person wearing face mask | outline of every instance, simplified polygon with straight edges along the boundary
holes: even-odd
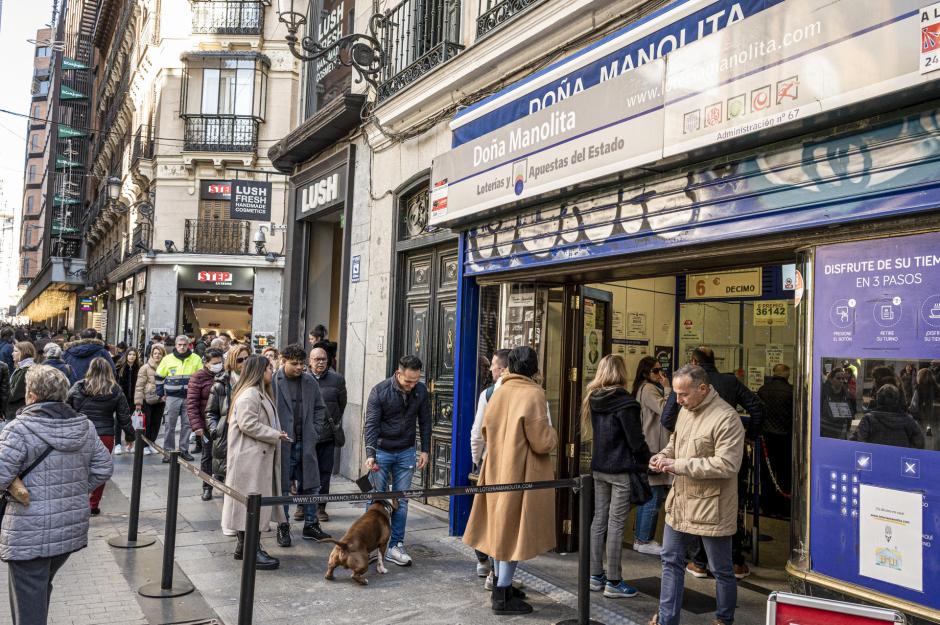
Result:
[[[223,372],[223,353],[219,350],[211,348],[205,351],[203,358],[203,368],[195,373],[190,377],[187,389],[186,408],[188,420],[192,431],[202,442],[201,468],[203,472],[212,474],[212,447],[207,436],[206,411],[211,389],[215,382],[216,377]],[[212,486],[204,482],[203,486],[202,501],[208,501],[212,499]]]
[[[225,358],[224,369],[216,378],[210,392],[206,408],[206,413],[209,430],[209,436],[212,442],[212,473],[216,478],[224,481],[227,469],[227,446],[228,418],[232,388],[238,383],[244,364],[251,354],[247,346],[242,345],[230,350]]]

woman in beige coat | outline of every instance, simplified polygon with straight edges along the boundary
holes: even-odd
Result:
[[[145,417],[145,436],[152,441],[157,439],[163,417],[165,406],[165,398],[156,394],[156,385],[155,374],[160,362],[167,352],[162,344],[153,344],[149,359],[139,370],[134,395],[135,409],[142,411]],[[143,452],[147,455],[151,455],[152,451],[148,445]]]
[[[272,397],[271,381],[273,369],[268,359],[262,356],[251,356],[245,362],[238,382],[232,391],[232,404],[229,414],[226,485],[243,494],[260,493],[263,497],[280,495],[280,442],[290,440],[288,434],[280,429]],[[237,543],[234,558],[241,561],[243,555],[246,521],[246,506],[226,496],[223,502],[222,527],[236,531]],[[277,523],[286,522],[282,506],[261,507],[259,526],[264,531],[272,521]],[[263,551],[259,538],[256,567],[260,570],[273,570],[278,568],[280,562]]]
[[[518,347],[509,352],[509,374],[503,376],[501,386],[488,402],[481,431],[487,450],[479,476],[478,485],[522,483],[555,479],[550,454],[557,447],[557,435],[548,417],[546,397],[543,388],[531,378],[538,372],[537,354],[530,347]],[[555,533],[552,521],[555,515],[555,493],[551,490],[528,491],[485,494],[475,498],[463,542],[493,557],[496,562],[496,576],[491,603],[495,614],[524,614],[532,611],[532,607],[523,601],[524,595],[511,587],[517,561],[530,559],[555,547]]]

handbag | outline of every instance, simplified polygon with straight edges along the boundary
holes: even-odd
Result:
[[[0,497],[0,522],[1,524],[10,498],[12,498],[23,505],[29,505],[30,501],[29,493],[25,486],[23,479],[51,453],[53,449],[50,444],[29,466],[14,479]]]
[[[344,432],[341,424],[334,422],[331,416],[327,415],[326,417],[332,431],[334,443],[336,447],[343,447],[346,441]]]
[[[643,505],[652,499],[653,495],[647,472],[629,472],[630,489],[630,504],[638,506]]]

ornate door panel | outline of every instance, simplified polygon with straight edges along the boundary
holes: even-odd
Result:
[[[402,295],[400,303],[401,334],[398,340],[396,358],[406,354],[417,354],[424,364],[423,377],[430,393],[432,428],[428,468],[414,475],[413,487],[447,487],[450,483],[453,418],[452,412],[457,334],[456,316],[457,310],[458,257],[456,247],[448,245],[429,250],[425,249],[404,254],[402,262],[403,276]],[[428,503],[444,509],[449,506],[449,498],[429,499]]]

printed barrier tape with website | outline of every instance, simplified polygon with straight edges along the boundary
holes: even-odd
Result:
[[[786,0],[749,17],[732,6],[729,15],[739,15],[728,26],[707,36],[655,58],[653,51],[635,63],[632,56],[600,67],[596,85],[585,89],[580,78],[559,88],[547,106],[532,107],[529,114],[463,144],[436,158],[433,162],[430,225],[440,225],[479,214],[489,209],[785,124],[879,96],[921,85],[940,78],[940,43],[940,4],[923,8],[917,0]]]

